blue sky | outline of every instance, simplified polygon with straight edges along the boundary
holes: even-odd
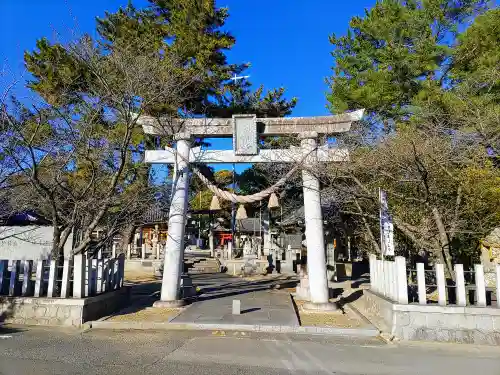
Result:
[[[363,15],[364,9],[370,7],[376,2],[371,0],[336,1],[330,0],[312,0],[308,1],[290,0],[254,0],[250,1],[236,0],[220,0],[216,5],[228,7],[230,15],[225,27],[236,37],[236,45],[228,54],[229,62],[250,62],[252,66],[246,74],[250,74],[250,80],[256,85],[264,84],[266,88],[285,86],[289,97],[298,97],[299,102],[292,116],[310,116],[327,114],[325,95],[327,88],[324,79],[329,76],[332,62],[328,37],[332,32],[342,34],[346,32],[350,18],[355,15]],[[105,11],[114,11],[127,4],[127,0],[0,0],[0,72],[4,73],[0,80],[0,92],[15,79],[23,81],[23,54],[25,50],[33,50],[37,39],[45,36],[54,41],[66,41],[84,33],[95,34],[95,16],[103,16]],[[231,140],[217,140],[212,146],[227,149],[231,147]],[[25,98],[31,95],[19,84],[15,92]],[[134,0],[134,5],[139,6],[146,4],[146,0]]]

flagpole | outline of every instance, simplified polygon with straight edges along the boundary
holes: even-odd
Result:
[[[232,244],[232,248],[235,249],[235,220],[235,203],[233,200],[231,208],[231,224]],[[232,167],[232,175],[233,173],[232,180],[233,190],[234,194],[236,192],[235,181],[235,165],[233,162]]]

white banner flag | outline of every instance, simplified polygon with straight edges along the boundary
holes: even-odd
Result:
[[[393,226],[392,219],[389,213],[387,198],[386,192],[380,189],[379,190],[380,214],[380,225],[381,249],[382,255],[387,256],[395,256],[394,246],[393,233]]]

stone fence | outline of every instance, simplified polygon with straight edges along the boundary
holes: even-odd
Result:
[[[426,270],[424,264],[416,263],[416,269],[407,269],[405,257],[395,257],[394,261],[377,259],[375,255],[370,255],[370,290],[366,291],[365,309],[380,318],[380,328],[401,339],[485,344],[500,345],[500,304],[498,296],[500,292],[500,266],[496,267],[495,275],[485,275],[483,265],[473,266],[474,271],[465,271],[462,264],[454,264],[454,281],[446,279],[443,264],[435,264],[432,270]]]
[[[123,287],[125,258],[123,254],[115,258],[93,259],[87,259],[86,255],[79,254],[70,259],[65,259],[63,264],[58,266],[55,260],[39,260],[35,262],[31,260],[0,260],[0,321],[11,322],[23,324],[69,325],[78,326],[87,320],[97,318],[114,310],[128,300],[128,289]]]
[[[0,260],[0,295],[11,296],[61,298],[80,298],[92,296],[119,289],[123,285],[124,269],[124,257],[101,259],[87,259],[85,255],[79,254],[70,259],[65,259],[63,265],[58,267],[55,260],[40,260],[36,262],[29,260]]]
[[[495,274],[485,273],[483,265],[475,264],[472,271],[465,271],[462,264],[454,264],[454,282],[447,282],[443,264],[435,264],[433,270],[426,270],[423,263],[416,263],[416,269],[407,269],[405,257],[395,257],[395,261],[379,260],[371,254],[370,265],[371,290],[400,304],[407,304],[411,301],[423,305],[436,303],[441,306],[451,305],[460,306],[473,305],[479,307],[485,307],[492,304],[493,298],[500,294],[500,265],[497,266]],[[496,307],[500,307],[500,300],[496,298]]]

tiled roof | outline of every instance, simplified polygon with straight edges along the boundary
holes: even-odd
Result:
[[[168,221],[168,210],[163,208],[159,205],[154,205],[149,208],[144,214],[143,219],[143,223],[148,223],[146,224],[155,223],[167,223]]]
[[[248,218],[240,220],[236,220],[236,227],[237,231],[242,232],[259,232],[261,226],[259,218]]]

